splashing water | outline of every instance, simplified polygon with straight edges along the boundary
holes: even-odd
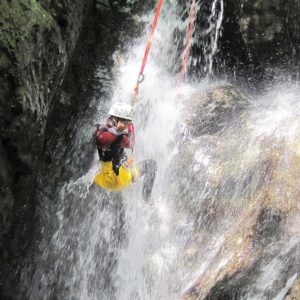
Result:
[[[122,193],[111,194],[92,185],[92,180],[98,169],[97,157],[95,152],[93,168],[79,178],[76,174],[59,188],[56,212],[56,231],[49,243],[46,239],[40,244],[41,254],[31,280],[26,273],[23,279],[29,287],[27,294],[30,299],[132,299],[133,294],[142,299],[150,297],[145,269],[148,263],[146,249],[149,236],[148,232],[151,216],[155,208],[144,204],[141,198],[141,183],[134,185]],[[173,155],[176,151],[174,136],[174,132],[178,124],[180,103],[176,96],[175,84],[176,78],[171,77],[166,70],[173,64],[177,49],[173,48],[172,31],[183,22],[177,13],[177,5],[168,3],[161,16],[153,44],[150,58],[146,67],[146,79],[141,88],[140,99],[137,105],[135,123],[137,134],[136,161],[152,158],[156,159],[159,166],[153,197],[153,201],[158,208],[162,219],[166,216],[168,209],[163,200],[164,182],[165,173]],[[115,67],[115,80],[112,102],[118,99],[129,101],[147,38],[146,34],[123,58],[118,60],[122,63]],[[83,160],[82,155],[78,150],[89,141],[87,126],[97,122],[105,117],[106,110],[110,105],[104,97],[90,101],[93,106],[98,99],[97,112],[94,120],[79,120],[76,128],[83,128],[76,135],[77,144],[70,151],[73,155],[65,160],[65,164],[71,170]],[[102,81],[104,95],[110,94],[112,79],[106,69],[100,66],[97,77]],[[182,97],[187,97],[192,89],[182,88]],[[152,13],[142,18],[150,23]],[[163,221],[162,227],[167,231],[167,222]]]
[[[145,204],[141,197],[141,181],[121,193],[111,194],[92,185],[92,180],[98,169],[98,162],[95,154],[93,167],[79,178],[74,175],[58,191],[57,228],[49,244],[41,245],[44,250],[35,272],[29,295],[30,299],[119,299],[123,300],[138,299],[179,299],[204,274],[216,264],[216,271],[222,270],[232,259],[231,255],[218,256],[233,226],[239,223],[242,214],[249,204],[247,196],[257,193],[262,180],[260,170],[254,173],[252,182],[246,171],[258,161],[262,152],[257,143],[275,137],[273,148],[280,139],[292,144],[299,130],[295,108],[299,106],[299,87],[284,93],[270,93],[256,101],[259,110],[249,110],[235,126],[221,132],[217,137],[192,140],[187,148],[195,149],[191,157],[185,158],[177,140],[185,132],[182,123],[184,108],[192,94],[202,92],[213,85],[204,81],[196,86],[185,84],[178,90],[174,89],[177,78],[169,74],[178,68],[177,50],[179,43],[171,33],[176,29],[184,34],[189,21],[180,19],[177,5],[170,1],[163,9],[145,72],[145,80],[141,87],[135,115],[136,137],[136,161],[154,158],[158,164],[158,172],[153,192],[151,205]],[[147,37],[145,34],[119,61],[119,65],[115,66],[113,97],[108,104],[105,98],[99,100],[95,122],[105,116],[105,108],[117,100],[129,101],[137,76]],[[212,35],[206,52],[207,68],[212,74],[212,61],[216,51],[223,15],[223,1],[214,0],[211,4],[211,13],[207,20],[210,26],[203,34]],[[278,264],[274,259],[262,269],[261,280],[271,287],[281,272],[269,274]],[[109,92],[112,88],[111,79],[100,67],[98,78],[108,84],[104,86]],[[287,252],[295,244],[288,240],[286,248],[278,252],[277,260],[283,262],[282,254]],[[256,283],[248,297],[262,295],[260,283]],[[215,184],[219,177],[230,174],[235,177],[219,185]],[[78,132],[78,144],[86,143],[87,132]],[[209,218],[212,214],[211,209],[219,218],[214,224]],[[201,210],[208,201],[211,205],[203,215]],[[142,18],[150,24],[153,13]],[[294,279],[294,274],[290,274],[289,287]],[[179,155],[181,163],[176,164]],[[202,5],[198,1],[197,10]],[[73,164],[70,157],[68,164]],[[237,166],[237,159],[242,163]],[[247,124],[244,129],[241,125]]]

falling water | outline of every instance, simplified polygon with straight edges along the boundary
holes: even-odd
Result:
[[[222,23],[224,16],[224,2],[219,0],[215,0],[210,2],[208,9],[209,13],[206,19],[205,25],[198,26],[195,28],[194,37],[195,37],[194,41],[198,48],[200,48],[203,54],[204,55],[197,56],[190,59],[190,64],[196,66],[201,65],[203,69],[203,73],[212,76],[214,72],[213,68],[214,58],[218,48],[218,42],[220,35],[222,31]],[[206,7],[207,2],[203,1],[198,1],[197,9],[198,13],[198,18],[203,21],[203,11],[202,7]],[[200,63],[202,59],[205,63]]]
[[[166,3],[161,15],[145,73],[146,77],[141,87],[140,96],[136,109],[135,125],[136,129],[136,161],[153,158],[158,162],[159,168],[153,193],[153,205],[146,205],[141,198],[141,183],[135,184],[124,192],[112,194],[93,185],[92,181],[99,168],[98,158],[95,152],[92,168],[80,177],[75,173],[58,187],[57,198],[58,207],[54,208],[56,222],[50,220],[45,208],[40,213],[46,215],[44,219],[57,228],[50,241],[46,239],[39,246],[41,253],[31,279],[27,277],[29,272],[25,273],[23,280],[28,287],[27,292],[30,299],[131,299],[135,297],[144,299],[162,296],[168,299],[168,291],[157,291],[163,287],[156,284],[155,275],[148,267],[152,254],[147,252],[147,248],[152,249],[157,244],[148,244],[153,234],[152,216],[159,214],[162,230],[168,231],[166,221],[168,210],[163,194],[165,190],[165,175],[171,160],[176,151],[175,133],[179,131],[179,113],[181,102],[178,98],[175,87],[176,77],[171,77],[167,70],[179,62],[174,60],[177,56],[177,48],[173,46],[172,31],[180,26],[184,36],[187,22],[179,16],[177,4]],[[79,129],[75,138],[76,142],[64,162],[67,169],[75,171],[83,158],[82,149],[91,139],[91,125],[103,120],[111,103],[117,100],[129,101],[134,86],[147,38],[147,34],[134,42],[127,54],[114,53],[115,63],[113,78],[105,67],[99,66],[97,75],[103,87],[103,96],[99,99],[92,99],[90,106],[98,108],[93,120],[82,118],[74,126]],[[181,89],[182,99],[190,94],[193,88],[186,86]],[[149,24],[153,16],[152,12],[141,19]],[[168,263],[159,257],[160,270]],[[107,99],[113,91],[112,99]],[[41,231],[47,232],[47,227]]]
[[[57,192],[58,206],[55,212],[57,228],[50,241],[41,243],[42,254],[35,269],[28,296],[33,299],[178,299],[210,268],[224,244],[226,235],[234,224],[239,222],[239,217],[248,202],[238,202],[241,195],[254,193],[261,182],[260,173],[255,174],[248,190],[242,188],[249,180],[242,164],[254,165],[261,155],[254,145],[268,137],[277,134],[280,140],[294,138],[297,128],[288,126],[284,120],[293,117],[293,109],[282,110],[281,102],[293,104],[300,93],[297,89],[291,94],[282,94],[270,105],[275,109],[271,112],[267,106],[263,112],[248,111],[233,127],[216,137],[191,140],[189,147],[195,150],[190,158],[182,149],[182,142],[190,138],[183,122],[186,105],[192,95],[217,87],[219,83],[212,84],[205,81],[196,85],[185,84],[179,89],[174,88],[177,78],[169,72],[178,69],[177,49],[183,48],[172,34],[176,29],[184,36],[189,20],[182,20],[178,7],[173,1],[166,3],[161,15],[145,73],[145,80],[141,87],[135,115],[136,137],[136,161],[152,158],[156,160],[159,166],[151,204],[144,203],[141,197],[141,183],[134,184],[122,193],[109,193],[93,185],[92,180],[99,167],[96,154],[91,168],[80,177],[75,174],[60,186]],[[114,57],[118,57],[112,77],[106,69],[99,67],[99,79],[104,83],[104,97],[94,100],[90,105],[97,105],[97,112],[93,120],[79,120],[80,128],[85,128],[77,133],[77,148],[90,140],[90,131],[86,127],[103,119],[110,104],[117,100],[128,101],[132,92],[147,39],[147,34],[134,42],[126,54],[114,53]],[[211,13],[207,20],[210,26],[203,34],[211,35],[210,42],[206,50],[206,66],[212,74],[212,62],[215,55],[223,17],[223,0],[211,2]],[[214,179],[221,175],[221,165],[225,160],[227,172],[233,172],[238,180],[216,187]],[[217,223],[212,223],[200,212],[207,201],[223,217]],[[65,162],[70,167],[81,160],[81,155],[74,150],[75,155]],[[224,255],[217,268],[222,268],[230,261],[230,257]],[[257,282],[255,294],[249,292],[249,297],[256,297],[261,292]],[[246,122],[249,128],[241,134],[240,126]],[[142,19],[150,24],[153,12]],[[262,274],[262,281],[276,280]],[[238,157],[242,165],[234,164]],[[269,266],[273,270],[275,263],[270,262]],[[289,284],[295,279],[291,274]],[[198,1],[197,10],[202,5]],[[110,90],[114,94],[109,98]],[[221,153],[220,144],[224,145]],[[185,11],[189,8],[187,3]]]
[[[213,59],[215,54],[217,50],[217,44],[223,19],[224,7],[223,1],[219,1],[215,0],[212,5],[212,11],[209,20],[211,27],[208,31],[213,35],[211,47],[211,51],[209,54],[209,74],[212,75],[213,71]],[[220,3],[220,12],[217,11],[216,6],[217,3]],[[215,20],[217,21],[212,21]]]

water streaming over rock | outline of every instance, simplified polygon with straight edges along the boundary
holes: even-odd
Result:
[[[194,272],[196,281],[186,293],[186,299],[221,299],[226,296],[232,299],[273,299],[281,289],[286,289],[286,282],[297,274],[299,257],[299,232],[291,235],[289,226],[299,215],[299,208],[297,203],[299,178],[297,168],[297,148],[299,133],[299,118],[297,113],[299,89],[297,85],[283,84],[250,101],[241,97],[230,97],[231,86],[219,87],[199,102],[199,94],[189,105],[188,112],[205,113],[205,123],[193,118],[188,118],[188,137],[181,147],[174,162],[174,175],[181,169],[179,181],[170,184],[170,199],[178,198],[173,204],[177,220],[183,219],[189,220],[191,233],[182,254],[182,259],[197,266]],[[218,110],[218,127],[210,126],[216,121],[213,113]],[[214,98],[216,106],[205,106]],[[231,116],[228,108],[236,108]]]
[[[35,269],[28,293],[29,299],[180,299],[184,294],[187,299],[192,299],[218,296],[213,287],[229,277],[234,281],[234,268],[239,269],[251,279],[251,269],[258,273],[236,298],[267,299],[268,295],[282,299],[281,294],[292,285],[296,275],[295,268],[290,268],[286,280],[280,271],[273,272],[281,264],[281,271],[286,267],[285,255],[289,253],[290,260],[299,261],[299,232],[276,239],[276,226],[282,217],[278,212],[280,203],[272,210],[259,195],[273,184],[272,193],[279,196],[295,190],[285,188],[283,192],[277,191],[280,178],[276,180],[274,173],[284,169],[284,164],[292,164],[298,154],[289,149],[298,149],[294,143],[299,134],[299,119],[297,114],[299,87],[290,84],[287,92],[283,91],[285,86],[280,86],[277,93],[273,90],[263,97],[252,101],[238,94],[239,101],[224,103],[222,96],[224,83],[210,83],[206,80],[194,85],[185,84],[179,89],[175,89],[176,76],[174,72],[180,63],[177,50],[181,48],[188,22],[174,0],[166,3],[161,15],[145,73],[146,77],[141,87],[135,120],[137,134],[136,161],[154,157],[159,166],[151,204],[144,203],[141,196],[141,182],[135,184],[123,192],[111,194],[92,185],[93,178],[99,168],[96,153],[91,167],[80,175],[74,174],[59,186],[56,192],[58,207],[54,208],[56,219],[56,230],[50,241],[46,239],[41,244],[42,254]],[[113,75],[106,69],[99,66],[98,75],[103,85],[103,98],[92,100],[91,105],[98,107],[93,119],[86,120],[84,114],[78,122],[77,146],[65,162],[68,168],[84,159],[80,150],[84,144],[90,144],[91,125],[104,118],[108,107],[113,102],[120,99],[128,101],[132,92],[147,38],[147,34],[133,43],[127,54],[113,53],[116,61]],[[205,34],[210,35],[210,41],[206,46],[206,67],[212,74],[212,61],[215,54],[223,16],[223,0],[214,0],[207,20],[210,25]],[[250,249],[249,233],[257,225],[257,231],[263,233],[258,220],[264,220],[265,214],[270,222],[263,223],[270,231],[275,230],[274,236],[257,239],[258,246]],[[214,100],[221,94],[221,100],[207,107],[217,106],[208,111],[198,106],[197,96],[217,89]],[[253,268],[250,252],[261,251],[265,244],[268,248]],[[232,96],[231,88],[225,85],[225,99]],[[150,24],[154,12],[152,12],[142,18]],[[280,280],[282,288],[273,289],[275,280]],[[181,39],[174,40],[174,31],[181,32]],[[290,174],[292,185],[297,182],[292,169]],[[232,286],[242,283],[236,279]],[[281,230],[286,233],[286,223]],[[258,205],[263,210],[253,209]],[[249,277],[243,268],[250,271]],[[290,210],[288,205],[282,211]],[[188,11],[187,3],[183,10]],[[271,290],[266,292],[265,285]]]

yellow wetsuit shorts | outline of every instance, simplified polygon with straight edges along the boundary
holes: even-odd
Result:
[[[138,180],[138,179],[140,175],[138,169],[134,166],[136,165],[124,166],[122,165],[119,169],[119,175],[117,176],[113,170],[111,161],[107,162],[102,162],[102,167],[99,173],[95,176],[94,181],[94,183],[101,187],[112,191],[116,191],[124,188],[128,186],[132,183]]]

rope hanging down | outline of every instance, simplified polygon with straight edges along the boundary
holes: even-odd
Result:
[[[181,83],[186,72],[186,68],[188,61],[190,50],[191,41],[194,29],[194,24],[196,17],[196,0],[192,0],[189,16],[189,27],[187,35],[187,43],[184,51],[182,64],[181,69],[179,74],[179,78],[176,85],[178,87]]]
[[[138,95],[139,90],[139,86],[141,82],[142,83],[144,79],[144,71],[152,43],[153,38],[157,23],[160,12],[163,2],[163,0],[158,0],[158,3],[153,22],[151,28],[150,34],[148,39],[147,44],[144,55],[141,67],[139,74],[134,90],[134,92],[131,98],[131,101],[132,107],[135,103]]]

